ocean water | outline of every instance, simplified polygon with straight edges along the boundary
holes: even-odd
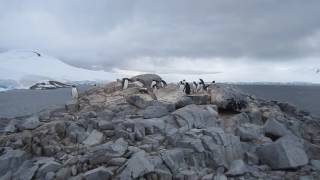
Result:
[[[61,89],[45,90],[37,90],[19,89],[0,92],[0,117],[5,117],[9,118],[13,117],[29,115],[40,111],[47,108],[59,106],[64,106],[66,102],[70,101],[72,99],[71,94],[71,88],[59,88]],[[94,86],[81,86],[77,88],[80,93]]]
[[[320,116],[320,86],[286,85],[237,85],[243,92],[254,95],[257,97],[269,100],[276,100],[282,102],[287,102],[297,106],[299,109],[307,111],[316,116]]]

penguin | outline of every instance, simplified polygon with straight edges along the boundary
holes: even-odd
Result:
[[[180,81],[178,84],[179,90],[183,91],[184,90],[184,86],[185,86],[183,83],[183,81]]]
[[[34,51],[32,52],[38,55],[36,56],[39,56],[40,58],[41,54],[39,53]]]
[[[189,83],[185,82],[184,86],[185,84],[184,88],[184,92],[187,94],[185,95],[190,95],[191,89]]]
[[[161,79],[160,83],[162,88],[165,88],[167,85],[167,83],[163,80]]]
[[[209,86],[210,85],[206,85],[204,81],[202,80],[204,79],[199,79],[200,81],[201,82],[198,84],[202,86],[201,90],[203,91],[207,91]]]
[[[128,88],[129,80],[128,78],[123,78],[122,81],[122,88],[123,90]]]
[[[198,85],[197,82],[193,81],[193,89],[194,93],[197,93],[198,89]]]
[[[156,80],[152,80],[150,87],[152,90],[158,89],[157,81]]]
[[[73,100],[77,100],[78,98],[78,91],[75,85],[73,85],[72,88],[71,92],[72,98]]]

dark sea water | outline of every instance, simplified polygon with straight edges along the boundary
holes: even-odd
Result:
[[[0,92],[0,117],[11,117],[28,115],[53,106],[63,106],[67,101],[71,100],[71,88],[63,88],[65,89],[45,90],[13,90],[4,92]],[[297,86],[265,85],[237,85],[242,91],[257,96],[255,97],[263,98],[269,100],[275,100],[284,102],[288,102],[297,106],[299,109],[308,111],[315,115],[320,116],[320,86]],[[79,88],[79,93],[92,87],[92,86],[85,86]]]
[[[59,88],[61,89],[47,90],[28,90],[22,89],[0,92],[0,117],[12,117],[29,115],[40,111],[47,108],[58,106],[64,106],[65,103],[71,100],[71,88]],[[88,89],[92,88],[92,86],[82,86],[78,87],[79,94],[80,93]]]
[[[288,102],[292,104],[297,106],[299,109],[307,111],[316,116],[320,116],[320,86],[311,86],[279,85],[237,85],[242,91],[256,96],[256,97],[263,98],[269,100],[275,100],[283,102]]]

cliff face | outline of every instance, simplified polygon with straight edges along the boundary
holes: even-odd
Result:
[[[28,118],[5,120],[1,123],[2,131],[0,138],[1,151],[0,162],[0,175],[5,179],[45,179],[145,179],[149,180],[182,179],[276,179],[320,178],[320,127],[319,120],[304,112],[297,110],[294,106],[284,103],[266,101],[243,94],[238,90],[231,86],[220,84],[210,85],[208,92],[193,94],[187,97],[176,85],[172,84],[153,92],[140,88],[134,83],[129,84],[129,89],[121,90],[121,82],[112,82],[104,87],[92,89],[82,94],[77,102],[70,102],[60,109],[48,110]]]

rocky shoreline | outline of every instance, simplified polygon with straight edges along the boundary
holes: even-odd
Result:
[[[58,109],[49,109],[30,117],[2,119],[0,123],[0,179],[89,179],[135,179],[158,180],[174,179],[183,180],[201,179],[205,180],[246,179],[284,179],[311,180],[320,178],[320,120],[305,112],[299,110],[290,104],[272,101],[267,101],[244,94],[231,85],[219,84],[211,85],[208,92],[187,96],[173,83],[154,92],[144,91],[134,83],[130,84],[128,89],[122,90],[120,82],[112,82],[103,87],[98,87],[87,91],[81,94],[77,102],[71,102]]]

